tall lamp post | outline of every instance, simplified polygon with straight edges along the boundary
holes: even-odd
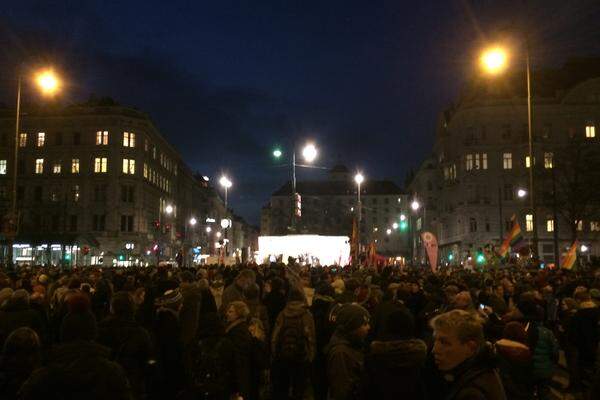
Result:
[[[190,242],[188,238],[188,225],[192,227],[192,229],[194,228],[197,222],[196,218],[195,217],[191,217],[188,221],[185,222],[184,233],[185,240],[185,244],[189,244]],[[188,248],[187,250],[184,244],[184,252],[185,256],[184,261],[184,265],[188,266],[189,250]]]
[[[228,189],[232,187],[232,181],[225,175],[220,178],[219,183],[224,189],[224,197],[225,215],[225,219],[229,220],[228,215]],[[224,230],[225,234],[224,243],[225,241],[225,256],[228,256],[228,236],[229,224],[226,226],[222,226]]]
[[[292,204],[291,225],[293,232],[296,227],[296,219],[300,216],[296,214],[296,198],[297,194],[296,183],[296,167],[310,167],[307,165],[301,164],[297,164],[296,159],[296,151],[295,146],[292,152],[291,164],[292,180]],[[312,143],[307,143],[302,150],[302,156],[305,162],[312,163],[316,159],[318,152],[316,146]],[[282,150],[276,148],[273,152],[273,156],[277,159],[281,158],[283,154]]]
[[[13,260],[13,242],[19,228],[19,217],[17,213],[17,173],[20,125],[20,112],[22,92],[22,72],[20,68],[17,74],[17,89],[16,110],[13,161],[12,191],[11,206],[10,213],[6,221],[10,228],[6,229],[8,250],[8,264],[12,266]],[[36,73],[35,77],[35,81],[42,94],[48,96],[52,96],[59,90],[61,82],[51,68]]]
[[[533,218],[533,225],[532,256],[537,256],[538,252],[537,217],[535,210],[534,181],[533,174],[534,162],[533,151],[532,114],[531,66],[528,43],[526,43],[526,53],[525,57],[526,69],[527,103],[528,146],[528,155],[529,163],[528,167],[529,183],[529,193],[530,207]],[[496,75],[501,73],[507,68],[508,60],[508,54],[506,50],[499,46],[494,46],[483,51],[480,57],[480,62],[484,71],[492,75]]]
[[[356,262],[358,262],[360,254],[361,239],[360,236],[361,225],[362,215],[361,192],[361,186],[364,181],[364,176],[359,172],[355,175],[354,179],[357,185],[357,218],[356,241],[356,252],[355,256],[356,258]]]
[[[415,232],[416,230],[415,223],[410,223],[411,234],[412,238],[412,245],[411,258],[413,263],[415,262],[416,250],[416,237]],[[414,213],[417,213],[421,206],[420,202],[415,198],[411,203],[410,207]],[[412,214],[411,217],[412,219]]]

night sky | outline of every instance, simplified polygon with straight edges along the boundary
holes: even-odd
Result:
[[[295,142],[314,140],[320,151],[318,165],[328,167],[340,162],[352,169],[362,169],[368,178],[391,179],[402,185],[407,172],[418,165],[431,149],[438,113],[456,99],[462,86],[473,73],[475,56],[482,43],[500,36],[519,37],[526,26],[530,37],[534,65],[560,65],[567,57],[600,55],[600,6],[598,0],[492,1],[427,0],[419,1],[291,0],[269,1],[18,1],[0,9],[0,101],[13,108],[16,87],[14,71],[18,62],[27,67],[39,64],[53,65],[68,82],[58,101],[67,104],[86,100],[90,95],[111,97],[119,103],[147,111],[164,136],[179,150],[190,167],[214,178],[225,171],[233,181],[229,204],[252,223],[259,222],[260,207],[289,176],[289,168],[277,167],[270,154],[277,143],[286,151]],[[299,179],[318,178],[322,170],[298,171]]]

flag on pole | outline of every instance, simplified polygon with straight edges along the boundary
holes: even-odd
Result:
[[[520,244],[523,240],[522,232],[519,224],[517,220],[515,215],[513,214],[511,220],[513,224],[511,229],[508,233],[500,248],[498,254],[499,252],[500,257],[505,257],[508,253],[511,247],[515,247]]]
[[[351,252],[352,264],[354,264],[358,265],[359,261],[359,251],[360,253],[358,238],[358,232],[357,219],[353,218],[352,222],[351,245]]]
[[[578,241],[576,240],[572,245],[565,256],[561,261],[561,265],[560,263],[561,268],[567,269],[568,270],[572,269],[577,259],[577,253]]]
[[[429,259],[432,272],[434,272],[437,270],[438,248],[437,238],[433,233],[429,232],[422,232],[421,237]]]

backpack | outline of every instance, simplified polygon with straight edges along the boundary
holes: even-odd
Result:
[[[283,322],[279,333],[278,344],[276,350],[276,358],[283,361],[288,361],[301,362],[306,360],[308,355],[307,348],[307,339],[303,320],[305,313],[292,317],[283,316]]]

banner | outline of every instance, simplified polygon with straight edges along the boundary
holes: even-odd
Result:
[[[437,239],[433,233],[429,232],[424,232],[420,235],[427,253],[431,268],[433,273],[437,270],[438,250],[438,244]]]
[[[512,223],[512,229],[507,233],[506,237],[501,246],[498,253],[500,257],[504,257],[508,254],[511,247],[516,248],[523,240],[522,232],[519,224],[515,216],[514,213],[511,219]]]
[[[578,241],[576,240],[572,245],[563,259],[561,260],[560,267],[568,270],[572,269],[577,259],[577,253]]]

